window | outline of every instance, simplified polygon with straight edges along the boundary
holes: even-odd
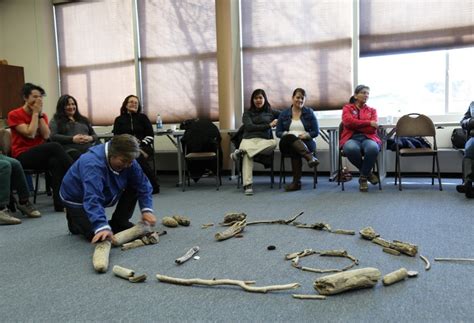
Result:
[[[474,53],[474,48],[443,51],[431,51],[427,52],[377,56],[361,58],[359,62],[359,83],[368,85],[371,89],[371,96],[368,104],[376,108],[380,116],[397,116],[414,112],[430,115],[441,115],[453,113],[464,113],[472,99],[472,95],[474,88],[474,76],[472,72],[467,66],[471,66]]]

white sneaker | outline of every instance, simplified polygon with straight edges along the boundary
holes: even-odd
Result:
[[[230,155],[231,159],[237,162],[238,161],[239,161],[242,155],[243,151],[239,149],[237,149],[232,153]]]
[[[20,224],[21,222],[21,220],[14,217],[10,215],[9,210],[6,208],[2,210],[0,210],[0,224],[4,224],[11,225]]]
[[[253,191],[252,186],[250,183],[248,186],[247,184],[244,188],[244,194],[248,196],[249,196],[253,195]]]

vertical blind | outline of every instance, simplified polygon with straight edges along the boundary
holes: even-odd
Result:
[[[59,63],[62,95],[68,93],[77,99],[80,112],[90,118],[94,125],[111,125],[115,117],[119,115],[120,107],[123,100],[127,95],[136,93],[135,82],[132,18],[131,0],[117,0],[115,1],[107,1],[65,4],[55,7],[57,24],[59,53]]]
[[[198,117],[218,120],[218,105],[216,35],[215,2],[207,0],[157,0],[153,1],[138,1],[138,7],[144,101],[148,106],[150,111],[160,112],[165,122],[178,122],[186,119]]]
[[[376,55],[399,52],[412,52],[416,50],[446,49],[460,47],[474,44],[474,0],[360,0],[360,56]]]
[[[352,0],[242,0],[241,4],[242,14],[242,45],[244,101],[245,107],[249,107],[251,94],[254,89],[261,88],[265,90],[273,107],[280,109],[290,106],[292,93],[295,88],[302,87],[307,91],[307,106],[320,110],[340,109],[350,96],[352,92]]]

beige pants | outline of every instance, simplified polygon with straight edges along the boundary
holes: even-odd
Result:
[[[253,138],[251,139],[242,139],[239,149],[243,151],[243,162],[242,167],[243,185],[245,186],[253,183],[253,157],[263,151],[272,152],[276,147],[276,140],[272,139]]]

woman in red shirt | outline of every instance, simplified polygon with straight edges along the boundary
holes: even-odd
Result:
[[[20,161],[24,169],[33,169],[37,170],[48,169],[51,174],[51,186],[53,193],[54,207],[55,211],[63,211],[63,206],[59,194],[59,190],[63,177],[72,163],[72,159],[68,156],[60,144],[56,142],[45,142],[49,139],[50,133],[47,115],[42,111],[43,103],[44,89],[39,86],[30,83],[26,83],[22,89],[22,94],[25,103],[23,106],[9,112],[8,117],[8,123],[12,132],[12,156]]]
[[[350,98],[350,102],[343,107],[342,118],[343,128],[340,139],[340,146],[350,162],[358,168],[360,172],[359,185],[360,192],[368,192],[368,182],[374,185],[378,184],[378,178],[371,171],[376,161],[381,145],[381,141],[377,134],[378,122],[377,113],[375,109],[368,106],[366,103],[369,97],[370,87],[363,85],[359,85],[355,88],[354,95]]]

